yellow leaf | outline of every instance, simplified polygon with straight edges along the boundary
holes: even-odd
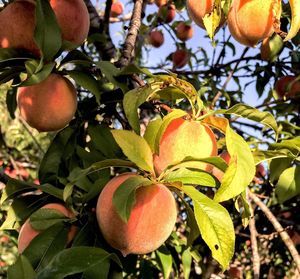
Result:
[[[300,29],[300,1],[298,0],[289,0],[289,2],[291,9],[291,13],[292,17],[291,22],[291,26],[289,31],[284,41],[287,41],[293,38],[297,34]]]

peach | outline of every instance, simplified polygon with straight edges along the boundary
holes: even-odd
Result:
[[[35,20],[35,1],[18,0],[18,1],[13,2],[3,9],[0,13],[0,23],[1,27],[0,34],[0,48],[9,48],[24,49],[30,52],[36,56],[40,56],[41,54],[39,49],[34,40]],[[81,45],[88,35],[90,22],[89,19],[89,14],[86,6],[83,0],[50,0],[50,4],[55,14],[62,33],[62,39],[69,41],[75,45]],[[10,21],[13,17],[14,21]]]
[[[169,4],[161,6],[160,7],[158,13],[158,17],[159,21],[163,21],[164,23],[168,23],[172,22],[176,15],[176,8],[174,4]]]
[[[223,178],[224,174],[224,172],[219,169],[215,167],[213,167],[212,172],[213,175],[221,182]],[[227,151],[224,151],[219,155],[228,165],[231,157]]]
[[[61,29],[63,39],[68,41],[75,45],[81,45],[87,37],[88,35],[90,24],[90,20],[89,13],[85,4],[84,0],[50,0],[50,4],[57,18],[58,23]]]
[[[77,104],[77,97],[76,90],[72,83],[68,79],[57,74],[51,73],[46,79],[39,83],[31,86],[23,87],[19,87],[17,93],[17,101],[20,114],[29,125],[41,132],[48,131],[55,131],[64,128],[71,120],[76,112]]]
[[[188,13],[191,19],[200,27],[204,29],[205,29],[204,23],[203,22],[203,18],[208,14],[212,13],[214,8],[215,1],[213,0],[187,0],[186,3]],[[221,21],[217,30],[224,25],[225,21],[225,17],[222,13],[222,16]]]
[[[175,199],[167,187],[161,184],[155,184],[148,186],[141,187],[136,190],[136,200],[131,212],[128,222],[126,223],[120,218],[116,211],[112,201],[114,193],[119,186],[130,177],[134,177],[137,174],[129,173],[125,173],[110,180],[103,189],[98,199],[96,210],[96,214],[100,229],[108,244],[117,249],[125,256],[129,254],[145,254],[153,251],[160,247],[167,239],[174,228],[177,216],[177,209]]]
[[[168,0],[155,0],[156,5],[159,7],[160,7],[167,4],[168,2]]]
[[[150,32],[148,36],[148,40],[151,45],[156,48],[159,48],[164,42],[164,36],[162,32],[163,31],[156,30],[154,30]]]
[[[124,9],[123,3],[122,3],[118,1],[115,1],[112,3],[110,15],[112,17],[117,17],[121,15],[123,13]]]
[[[278,95],[279,99],[288,98],[294,98],[298,96],[300,96],[300,80],[295,76],[284,76],[280,78],[279,78],[275,84],[275,89]]]
[[[193,27],[189,24],[186,23],[182,21],[182,22],[179,23],[176,28],[176,36],[182,41],[186,41],[192,38],[193,34]]]
[[[23,49],[28,51],[37,56],[40,56],[40,51],[34,40],[35,16],[35,4],[27,1],[15,1],[5,7],[0,13],[0,48],[10,48]]]
[[[255,47],[258,42],[270,36],[274,33],[274,26],[277,22],[276,20],[280,17],[281,11],[280,0],[263,0],[265,1],[257,0],[233,0],[232,4],[229,11],[228,18],[228,24],[229,30],[232,36],[240,43],[251,47]]]
[[[186,50],[182,49],[177,49],[172,55],[172,60],[174,68],[181,68],[185,66],[188,62],[190,57],[189,53]]]
[[[171,121],[160,139],[159,148],[159,154],[154,154],[154,165],[157,175],[159,175],[169,166],[178,163],[187,157],[201,158],[205,158],[213,156],[217,156],[217,144],[215,136],[212,130],[206,125],[198,121],[190,120],[186,120],[182,118],[178,118]],[[203,162],[199,162],[194,164],[206,171],[211,171],[212,166]]]
[[[31,225],[29,219],[25,221],[25,222],[22,226],[19,233],[18,242],[18,251],[21,255],[26,248],[27,248],[30,243],[37,235],[41,233],[41,232],[34,229]],[[65,215],[65,216],[69,218],[73,218],[74,214],[62,204],[54,203],[50,203],[42,207],[43,208],[54,209]],[[67,242],[70,243],[74,238],[76,234],[77,230],[75,226],[71,226],[68,234],[68,238]]]

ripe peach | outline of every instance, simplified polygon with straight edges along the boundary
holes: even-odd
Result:
[[[0,13],[0,48],[9,48],[24,49],[32,53],[37,56],[40,56],[40,51],[34,40],[35,16],[35,4],[27,1],[15,1],[5,7]]]
[[[89,13],[85,4],[84,0],[50,0],[50,4],[56,16],[59,25],[61,29],[63,39],[68,41],[75,45],[81,45],[87,37],[88,35],[90,24],[90,20]]]
[[[298,96],[300,96],[300,81],[299,79],[298,81],[296,76],[284,76],[280,78],[279,78],[275,84],[275,89],[278,95],[279,99],[283,99],[284,97],[289,98],[294,98]]]
[[[153,30],[153,32],[152,30],[148,36],[148,40],[151,45],[156,48],[159,48],[164,42],[164,36],[162,32],[162,31],[157,30]]]
[[[193,27],[189,24],[184,23],[183,21],[179,23],[176,28],[176,35],[180,40],[185,41],[186,41],[192,38],[193,34]]]
[[[186,120],[182,118],[172,120],[166,129],[160,140],[159,149],[159,154],[154,154],[154,165],[157,175],[159,175],[170,165],[178,163],[187,157],[201,158],[205,158],[213,156],[217,156],[217,144],[215,136],[212,130],[207,126],[198,121],[190,120]],[[212,167],[211,165],[200,162],[195,164],[196,166],[200,167],[204,170],[211,171]]]
[[[175,199],[167,187],[161,184],[155,184],[148,186],[138,188],[136,192],[136,201],[132,209],[131,214],[127,223],[123,222],[117,213],[112,202],[114,192],[125,180],[137,174],[127,173],[117,176],[108,182],[102,191],[98,199],[96,210],[96,214],[99,225],[105,239],[111,246],[120,251],[125,256],[129,254],[145,254],[153,251],[160,247],[167,239],[173,230],[177,216],[177,211]]]
[[[19,87],[17,93],[17,101],[19,110],[21,115],[24,119],[31,127],[35,128],[41,132],[46,131],[55,131],[64,128],[71,120],[76,112],[77,104],[77,97],[76,90],[72,83],[67,79],[57,74],[52,73],[43,81],[35,85],[24,87]]]
[[[0,23],[1,27],[0,34],[0,48],[9,48],[24,49],[37,56],[41,55],[40,51],[34,40],[35,20],[35,1],[18,0],[11,3],[0,12]],[[86,6],[83,0],[50,0],[50,4],[55,14],[62,33],[62,38],[70,42],[75,45],[79,45],[83,43],[88,34],[90,21],[89,20],[89,14]],[[10,20],[13,18],[13,22]]]
[[[31,225],[29,219],[25,221],[25,222],[22,226],[19,233],[18,242],[18,252],[21,254],[28,246],[33,239],[39,234],[40,234],[40,231],[35,230]],[[60,204],[56,203],[50,203],[46,205],[41,208],[55,209],[66,216],[66,217],[70,218],[74,217],[74,214],[68,209],[64,206]],[[77,230],[75,226],[71,226],[68,235],[68,243],[70,243],[74,238]]]
[[[274,27],[276,18],[280,17],[281,12],[280,3],[275,4],[276,1],[272,0],[251,0],[253,1],[245,0],[233,0],[232,5],[230,8],[228,16],[228,24],[229,30],[232,36],[240,43],[251,47],[255,47],[258,42],[272,35],[274,31]]]
[[[123,3],[122,3],[118,1],[115,1],[112,3],[110,15],[112,17],[117,17],[121,15],[123,13],[124,9]]]
[[[219,169],[215,167],[213,167],[212,172],[213,175],[221,182],[223,178],[224,174],[224,172],[223,172]],[[224,151],[219,155],[228,165],[231,157],[227,151]]]
[[[191,19],[200,27],[204,29],[205,29],[204,22],[203,24],[203,20],[204,16],[213,12],[214,4],[215,0],[187,0],[186,3],[188,13]],[[222,15],[221,21],[217,30],[224,25],[225,21],[225,17],[226,16]]]
[[[159,7],[160,7],[167,4],[168,2],[168,0],[155,0],[156,5]]]
[[[189,53],[186,50],[182,49],[177,49],[172,55],[172,60],[174,68],[181,68],[185,66],[188,62],[190,57]]]
[[[160,21],[164,21],[162,22],[168,23],[172,22],[176,15],[176,8],[174,4],[169,4],[171,5],[166,4],[168,5],[160,6],[158,13],[159,22]]]

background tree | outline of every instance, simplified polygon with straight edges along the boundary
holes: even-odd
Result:
[[[300,3],[294,0],[172,1],[112,1],[25,0],[21,1],[3,1],[0,14],[1,150],[1,236],[0,271],[9,278],[211,278],[298,278],[300,273],[298,204],[300,188],[299,164],[300,62]]]

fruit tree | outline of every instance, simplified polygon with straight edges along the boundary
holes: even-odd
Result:
[[[300,0],[100,0],[2,0],[0,7],[0,204],[0,277],[34,279],[88,278],[92,279],[125,278],[300,278],[299,230],[300,158]]]

